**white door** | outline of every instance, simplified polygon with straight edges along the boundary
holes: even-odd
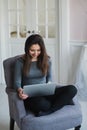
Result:
[[[58,0],[8,0],[8,32],[9,56],[13,56],[24,53],[24,44],[27,37],[33,33],[37,33],[43,36],[47,50],[48,54],[52,58],[53,68],[53,76],[55,81],[58,81],[58,55],[57,50],[58,46],[57,35],[57,15],[56,16],[58,9],[57,3],[56,5],[57,1]]]

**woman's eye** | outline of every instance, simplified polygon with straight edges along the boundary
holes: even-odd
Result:
[[[40,50],[29,50],[32,52],[40,52]]]
[[[35,52],[35,50],[30,50],[31,52]]]
[[[37,50],[39,52],[42,50]]]

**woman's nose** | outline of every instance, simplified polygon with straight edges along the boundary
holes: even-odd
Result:
[[[36,51],[33,53],[37,54],[39,52]]]

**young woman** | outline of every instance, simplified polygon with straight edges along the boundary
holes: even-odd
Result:
[[[23,93],[23,86],[26,85],[37,84],[48,83],[52,82],[52,65],[50,57],[47,54],[45,46],[43,39],[40,35],[36,34],[32,34],[34,35],[29,36],[26,41],[25,44],[25,54],[18,59],[15,65],[14,83],[14,86],[17,91],[19,96],[24,102],[25,108],[30,110],[37,116],[41,116],[47,114],[48,114],[57,110],[61,108],[66,105],[74,105],[72,98],[76,95],[77,91],[77,89],[72,85],[64,86],[60,88],[59,89],[57,85],[55,91],[56,92],[52,95],[46,96],[30,97],[27,95]]]

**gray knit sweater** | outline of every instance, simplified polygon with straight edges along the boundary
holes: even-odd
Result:
[[[19,58],[16,63],[15,65],[14,80],[14,87],[16,90],[20,87],[23,87],[24,85],[35,84],[48,83],[46,82],[52,81],[52,69],[51,60],[50,59],[48,60],[49,66],[49,67],[48,71],[46,75],[43,75],[41,71],[39,71],[41,70],[37,68],[37,62],[35,61],[31,63],[30,70],[27,76],[24,76],[22,72],[23,70],[23,59],[21,58]]]

